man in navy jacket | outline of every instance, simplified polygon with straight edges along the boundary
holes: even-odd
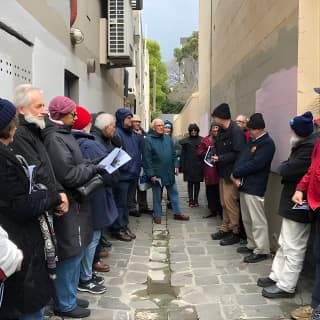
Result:
[[[275,152],[275,145],[272,139],[265,130],[265,123],[261,113],[256,113],[251,116],[247,126],[252,138],[241,152],[239,157],[235,164],[231,178],[235,184],[239,188],[240,196],[240,203],[244,226],[247,234],[248,247],[240,247],[237,251],[241,253],[248,253],[249,255],[244,258],[244,262],[253,263],[267,259],[270,250],[267,219],[264,210],[264,196],[266,189],[271,163]]]

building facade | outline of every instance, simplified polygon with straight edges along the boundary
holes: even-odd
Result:
[[[315,117],[319,116],[320,107],[318,95],[312,89],[320,86],[320,0],[283,0],[279,1],[263,0],[219,0],[203,1],[199,0],[199,81],[198,104],[187,104],[176,120],[176,127],[181,128],[188,118],[196,119],[200,126],[202,135],[206,134],[212,109],[223,101],[229,103],[234,119],[239,113],[249,115],[255,112],[262,112],[266,122],[267,130],[275,141],[277,149],[272,165],[272,170],[266,200],[266,207],[268,216],[272,222],[271,238],[274,245],[279,226],[276,215],[281,186],[277,168],[281,161],[287,159],[289,152],[289,120],[294,116],[308,110],[313,111]]]
[[[0,0],[1,9],[0,18],[0,79],[2,84],[0,88],[0,96],[11,99],[15,86],[21,83],[31,83],[39,87],[43,90],[47,105],[51,98],[57,95],[67,95],[77,103],[86,107],[92,112],[103,111],[111,113],[119,107],[123,107],[127,94],[125,82],[126,73],[124,68],[134,66],[136,59],[135,55],[143,56],[145,52],[138,42],[134,42],[134,27],[133,14],[139,15],[142,8],[142,2],[126,0],[91,1],[81,0],[36,0],[32,1],[24,0],[10,1]],[[112,17],[113,12],[123,15],[123,24],[119,16]],[[138,80],[148,87],[148,82],[144,83],[146,76]],[[121,27],[125,35],[120,42]],[[144,105],[145,101],[139,99],[139,105]],[[122,44],[124,48],[124,53],[119,52]],[[118,42],[111,42],[115,36]]]

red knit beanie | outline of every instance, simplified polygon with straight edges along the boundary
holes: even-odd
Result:
[[[84,107],[80,106],[76,106],[77,119],[74,124],[72,129],[81,130],[87,126],[92,120],[92,118],[90,114]]]

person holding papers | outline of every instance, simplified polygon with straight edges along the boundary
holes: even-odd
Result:
[[[175,180],[175,175],[179,174],[179,165],[177,159],[173,141],[169,135],[164,134],[164,125],[162,119],[154,119],[151,125],[151,129],[145,140],[143,154],[143,162],[144,172],[152,184],[154,216],[153,220],[155,224],[161,224],[161,216],[162,212],[161,201],[161,190],[163,186],[165,186],[169,195],[174,213],[174,219],[179,220],[189,220],[189,216],[181,213],[179,201],[179,196]]]
[[[291,132],[290,142],[291,148],[291,152],[288,160],[282,162],[279,168],[279,173],[282,177],[283,188],[281,194],[278,213],[282,216],[282,224],[279,239],[279,247],[275,256],[269,276],[265,278],[258,278],[257,285],[264,288],[262,291],[262,295],[268,298],[286,298],[293,297],[294,295],[299,275],[302,269],[311,227],[310,221],[311,215],[309,210],[298,209],[294,209],[295,204],[291,199],[296,189],[297,184],[307,171],[311,161],[311,156],[314,144],[316,139],[316,135],[313,131],[313,118],[311,112],[307,112],[302,115],[294,117],[290,122]]]

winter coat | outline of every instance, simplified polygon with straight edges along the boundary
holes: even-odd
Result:
[[[291,209],[295,205],[291,200],[296,188],[297,183],[300,181],[303,176],[307,171],[311,161],[311,156],[315,141],[317,137],[315,134],[313,134],[297,144],[291,149],[291,153],[288,159],[281,164],[279,168],[279,173],[282,177],[282,181],[283,187],[281,194],[279,208],[278,212],[282,216],[286,218],[294,221],[303,223],[307,223],[311,221],[311,216],[309,211],[303,210]]]
[[[142,153],[142,141],[141,137],[132,131],[132,128],[125,128],[123,123],[125,118],[130,114],[130,111],[126,109],[120,109],[121,110],[125,110],[129,112],[119,112],[119,110],[116,113],[116,129],[115,136],[120,139],[124,149],[130,156],[131,160],[121,167],[119,169],[120,177],[120,181],[126,181],[138,178],[141,170],[142,164],[142,159],[141,161]]]
[[[112,191],[112,186],[118,182],[119,176],[118,171],[115,171],[111,176],[106,173],[108,181],[107,180],[108,185],[96,190],[90,198],[92,215],[93,223],[93,229],[96,230],[102,229],[103,227],[111,225],[115,220],[118,216],[118,211],[114,199]],[[106,156],[108,152],[104,145],[99,142],[95,140],[93,135],[80,131],[76,131],[72,131],[72,132],[78,143],[83,156],[86,159],[92,160]]]
[[[175,182],[175,170],[178,166],[178,159],[177,161],[174,145],[172,140],[170,136],[165,134],[158,134],[154,131],[150,131],[144,141],[143,160],[143,164],[144,172],[148,178],[155,176],[161,178],[162,185],[173,185]]]
[[[183,173],[184,181],[199,182],[203,181],[203,163],[200,157],[197,156],[197,149],[199,145],[202,137],[198,135],[196,136],[190,136],[179,141],[179,142],[182,147],[180,158],[180,167]]]
[[[240,192],[258,196],[264,196],[268,180],[271,164],[275,151],[275,144],[267,132],[257,139],[248,142],[240,154],[239,157],[234,166],[233,173],[233,177],[242,179],[239,189]]]
[[[104,135],[100,129],[94,126],[92,126],[91,132],[93,136],[94,136],[96,141],[100,142],[106,149],[109,154],[114,148],[119,147],[123,147],[121,143],[121,140],[117,137],[108,138]]]
[[[24,257],[21,271],[15,273],[5,280],[4,298],[0,311],[0,319],[14,319],[19,317],[23,313],[32,313],[37,311],[47,304],[52,296],[53,292],[52,287],[52,282],[49,278],[44,253],[44,242],[40,228],[38,217],[47,210],[56,208],[61,202],[58,192],[46,190],[29,193],[29,179],[27,171],[27,166],[22,164],[8,147],[0,143],[0,224],[8,234],[10,239],[22,250]]]
[[[80,204],[75,197],[75,189],[81,186],[93,177],[98,171],[97,166],[83,159],[81,151],[77,142],[71,133],[71,127],[49,124],[42,132],[44,138],[44,142],[51,160],[54,170],[57,179],[66,191],[69,202],[69,211],[64,215],[54,219],[54,226],[58,243],[58,257],[61,260],[79,255],[82,251],[92,241],[92,220],[89,199],[82,199]]]
[[[197,154],[201,159],[203,162],[203,170],[205,182],[206,185],[214,185],[219,183],[219,178],[217,173],[216,166],[211,167],[205,163],[204,162],[204,158],[205,156],[209,146],[213,147],[215,145],[211,136],[212,135],[209,135],[201,139],[200,143],[197,149]]]
[[[320,140],[317,139],[312,153],[311,160],[311,164],[307,172],[300,181],[296,187],[296,190],[299,190],[303,192],[308,203],[311,209],[315,210],[320,207]]]
[[[227,183],[231,183],[230,176],[233,170],[234,164],[240,152],[245,146],[245,137],[243,132],[241,128],[233,121],[231,121],[230,126],[226,129],[221,128],[219,133],[216,139],[216,147],[217,153],[219,160],[216,164],[219,177],[223,178]]]
[[[15,154],[20,154],[25,158],[29,165],[36,165],[36,181],[43,184],[51,191],[55,191],[64,192],[63,188],[58,182],[55,177],[51,161],[48,154],[43,142],[40,128],[33,124],[26,121],[23,116],[19,115],[19,125],[16,131],[13,143],[9,146],[11,146]]]

